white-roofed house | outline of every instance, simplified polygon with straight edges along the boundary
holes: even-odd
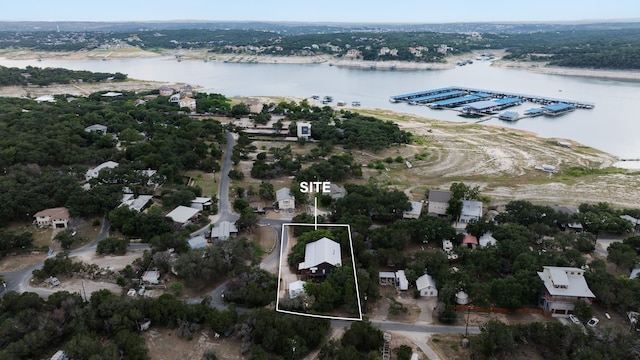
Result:
[[[379,272],[379,285],[384,286],[392,285],[395,286],[395,281],[396,277],[394,272]]]
[[[472,220],[479,220],[482,216],[482,209],[483,205],[482,202],[473,200],[462,200],[463,205],[459,221],[464,223],[468,223]]]
[[[188,240],[188,243],[191,249],[196,249],[203,248],[207,245],[207,241],[204,237],[200,236],[195,237]]]
[[[173,210],[165,216],[172,219],[174,223],[178,224],[181,226],[185,226],[192,222],[200,214],[200,210],[194,208],[183,206],[178,206]]]
[[[210,197],[197,197],[191,201],[191,203],[190,207],[195,208],[201,210],[210,210],[212,205],[212,198]]]
[[[231,237],[235,237],[238,232],[236,225],[230,222],[226,221],[222,221],[214,227],[212,228],[211,232],[211,236],[212,240],[227,240]]]
[[[634,279],[639,277],[640,275],[640,268],[635,268],[630,272],[629,279]]]
[[[404,211],[403,214],[403,218],[406,219],[418,219],[422,211],[423,204],[424,203],[420,202],[411,201],[410,203],[412,207],[412,209],[408,211]]]
[[[153,195],[140,195],[136,197],[132,194],[123,194],[122,202],[120,206],[127,206],[131,209],[140,212],[147,208],[152,201]]]
[[[295,208],[295,197],[291,194],[290,189],[286,188],[282,188],[276,191],[276,203],[277,209],[282,210],[288,210],[293,211]]]
[[[545,312],[549,312],[553,314],[566,315],[571,314],[574,309],[574,303],[580,300],[587,301],[596,297],[589,288],[584,275],[584,270],[578,268],[568,267],[562,267],[544,266],[543,271],[537,273],[544,285],[544,297],[543,308]]]
[[[407,278],[404,270],[399,270],[395,272],[396,280],[396,285],[398,289],[404,291],[408,290],[409,282]]]
[[[94,178],[98,177],[101,170],[109,168],[110,169],[116,168],[119,164],[117,162],[111,161],[106,161],[92,169],[87,170],[85,174],[85,181],[89,181]]]
[[[289,299],[293,299],[305,293],[304,287],[305,283],[304,281],[299,280],[289,284]]]
[[[333,200],[336,200],[342,198],[347,195],[347,193],[346,189],[336,184],[332,183],[330,185],[330,192],[329,194]]]
[[[416,286],[421,296],[429,297],[438,296],[438,292],[435,281],[430,275],[424,274],[416,280]]]
[[[299,263],[298,270],[302,271],[310,276],[328,276],[334,267],[342,265],[341,257],[340,244],[326,237],[324,237],[314,242],[307,243],[305,247],[305,257],[304,262]]]
[[[486,247],[490,245],[495,246],[497,242],[497,240],[492,236],[492,232],[489,231],[481,236],[478,240],[479,242],[479,246],[482,247]]]

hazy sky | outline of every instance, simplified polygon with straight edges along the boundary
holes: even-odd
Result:
[[[249,20],[272,21],[365,22],[395,22],[428,23],[488,21],[548,21],[610,19],[640,19],[640,0],[614,0],[610,1],[582,0],[383,0],[318,0],[314,1],[294,0],[190,0],[186,1],[166,0],[115,0],[99,1],[59,0],[18,0],[2,6],[0,20],[11,21],[137,21],[160,20],[227,20],[240,21]]]

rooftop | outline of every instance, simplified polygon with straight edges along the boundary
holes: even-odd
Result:
[[[304,262],[299,264],[299,269],[306,269],[314,267],[326,262],[335,266],[342,266],[340,248],[340,244],[326,237],[324,237],[316,241],[306,244],[305,251],[305,258]]]
[[[429,274],[425,274],[416,279],[416,286],[418,290],[421,290],[430,287],[434,287],[435,289],[436,285],[434,280]]]
[[[292,200],[295,198],[291,195],[290,190],[291,189],[286,188],[282,188],[276,191],[276,200],[279,201],[288,199]]]
[[[55,208],[51,208],[42,210],[38,212],[33,216],[36,217],[50,217],[56,219],[63,219],[68,218],[70,217],[69,210],[65,207],[57,207]]]
[[[434,190],[430,190],[429,193],[429,201],[432,202],[448,202],[451,198],[451,192],[449,191]]]
[[[178,206],[173,210],[165,216],[171,218],[174,222],[183,224],[200,212],[200,210],[194,208],[183,206]]]
[[[584,277],[584,270],[578,268],[566,267],[543,266],[543,271],[537,273],[540,278],[543,282],[549,294],[553,296],[563,296],[576,297],[595,298],[595,296],[588,286]]]

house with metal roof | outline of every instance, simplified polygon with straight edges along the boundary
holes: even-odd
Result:
[[[106,161],[92,169],[87,170],[85,174],[85,180],[88,181],[99,176],[100,171],[107,168],[112,169],[120,165],[119,164],[119,163],[112,161]]]
[[[543,271],[537,273],[544,286],[544,294],[541,300],[545,312],[561,315],[568,315],[572,313],[574,309],[574,303],[580,300],[589,301],[596,298],[589,288],[585,278],[583,269],[570,267],[564,267],[544,266]]]
[[[165,216],[172,219],[174,223],[176,223],[182,226],[185,226],[195,219],[199,214],[201,210],[184,206],[178,206],[173,210]]]
[[[463,205],[459,221],[464,223],[468,223],[472,220],[479,220],[482,216],[482,209],[483,205],[482,202],[473,200],[462,200]]]
[[[104,125],[100,124],[96,124],[88,126],[84,130],[87,132],[95,132],[103,134],[106,134],[107,132],[108,127]]]
[[[340,244],[326,237],[324,237],[316,241],[306,244],[305,249],[305,257],[304,262],[299,263],[298,270],[304,271],[311,276],[328,276],[334,267],[342,265],[341,257]]]
[[[286,210],[293,211],[295,208],[295,197],[291,193],[289,188],[282,188],[276,191],[276,208],[280,210]]]
[[[207,241],[204,237],[200,236],[195,237],[188,240],[188,243],[191,249],[196,249],[203,248],[207,245]]]
[[[421,202],[417,202],[411,201],[410,203],[412,207],[411,210],[403,212],[403,218],[406,219],[418,219],[422,211],[423,203]]]
[[[197,197],[191,201],[191,203],[190,207],[195,208],[201,210],[210,210],[212,205],[212,198],[210,197]]]
[[[486,247],[491,245],[494,246],[496,245],[497,241],[492,235],[492,232],[489,231],[484,234],[478,239],[479,245],[481,247]]]
[[[330,192],[329,194],[333,200],[336,200],[342,198],[347,195],[347,193],[346,189],[336,184],[332,183],[330,185]]]
[[[438,292],[435,281],[430,275],[426,274],[420,276],[416,281],[416,286],[421,296],[430,297],[438,297]]]
[[[227,221],[223,221],[213,227],[211,231],[211,236],[212,240],[227,240],[231,237],[236,237],[238,230],[235,224]]]
[[[431,190],[429,191],[428,206],[428,214],[433,215],[441,216],[445,216],[448,208],[451,197],[451,191]]]
[[[402,291],[404,291],[408,290],[409,282],[407,278],[404,270],[399,270],[395,272],[396,278],[396,284],[398,289]]]
[[[140,212],[147,208],[151,203],[153,196],[151,195],[140,195],[136,197],[132,194],[123,194],[122,202],[121,202],[120,206],[127,206],[131,209]]]

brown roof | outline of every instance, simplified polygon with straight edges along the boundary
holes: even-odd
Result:
[[[466,234],[463,239],[462,242],[462,244],[473,244],[478,245],[478,240],[475,236],[468,234]]]
[[[55,208],[45,209],[43,210],[38,212],[33,216],[36,217],[44,217],[48,216],[55,219],[61,219],[68,218],[70,217],[69,210],[65,207],[59,207]]]

